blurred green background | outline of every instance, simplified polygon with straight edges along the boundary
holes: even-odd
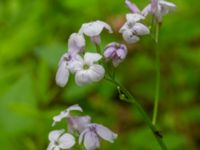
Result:
[[[67,107],[73,104],[79,104],[84,108],[84,113],[93,116],[93,122],[104,124],[120,135],[114,144],[102,142],[101,150],[158,150],[160,149],[150,131],[145,124],[139,113],[131,105],[119,100],[116,88],[106,81],[102,81],[97,84],[93,84],[82,87],[75,85],[72,75],[67,86],[61,90],[55,83],[55,76],[58,62],[61,56],[67,49],[67,40],[70,34],[78,31],[82,23],[97,19],[106,21],[112,26],[116,33],[112,35],[104,32],[102,38],[102,48],[108,43],[112,41],[124,42],[117,31],[124,22],[125,16],[129,11],[124,4],[124,0],[34,0],[30,1],[26,0],[1,0],[0,3],[0,118],[0,150],[45,150],[48,144],[48,134],[51,130],[65,127],[64,122],[59,124],[54,128],[51,127],[52,121],[52,117]],[[200,5],[199,0],[172,0],[177,6],[177,11],[168,15],[164,19],[160,35],[159,42],[161,54],[161,94],[158,119],[158,125],[170,150],[196,150],[200,149],[200,107],[199,103],[200,97],[200,18]],[[133,45],[129,45],[129,51],[128,58],[117,68],[117,77],[134,95],[147,111],[151,118],[152,113],[155,84],[155,53],[153,41],[149,36],[145,36],[138,44]],[[142,8],[150,1],[146,0],[133,0]],[[87,50],[95,50],[94,46],[88,42]]]

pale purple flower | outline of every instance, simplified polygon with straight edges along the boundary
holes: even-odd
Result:
[[[53,126],[58,122],[60,122],[63,118],[67,118],[71,116],[70,113],[72,111],[77,111],[82,112],[83,111],[81,107],[80,106],[76,104],[77,105],[73,105],[64,110],[65,111],[60,112],[60,114],[53,117],[53,121],[54,121],[52,125]]]
[[[111,34],[113,32],[110,26],[111,25],[109,25],[106,23],[102,21],[97,20],[97,21],[90,22],[88,23],[84,23],[81,27],[79,31],[80,34],[84,34],[90,37],[91,39],[94,44],[100,44],[101,40],[100,39],[100,35],[103,30],[103,29],[107,29]]]
[[[85,46],[85,40],[83,36],[83,35],[76,33],[72,33],[68,41],[68,52],[63,55],[62,56],[59,62],[58,71],[57,69],[56,78],[56,82],[60,87],[64,87],[67,83],[69,78],[70,72],[69,64],[73,61],[78,53],[83,51]]]
[[[139,37],[139,36],[143,36],[149,34],[150,32],[148,27],[143,24],[138,22],[139,20],[143,19],[142,17],[144,16],[139,17],[138,15],[134,14],[127,14],[126,17],[127,18],[127,22],[121,27],[119,31],[122,35],[124,39],[127,43],[134,43],[138,42],[140,38]]]
[[[105,71],[105,69],[100,65],[96,63],[103,57],[101,55],[97,53],[92,53],[88,52],[86,53],[85,53],[84,57],[79,56],[79,61],[77,58],[77,60],[72,62],[70,67],[72,72],[76,73],[75,74],[75,80],[77,84],[77,85],[81,86],[82,85],[88,84],[92,82],[96,82],[100,80],[104,77]]]
[[[49,135],[50,144],[48,145],[47,150],[58,150],[69,149],[74,146],[75,142],[75,141],[74,137],[70,134],[68,133],[64,133],[64,129],[60,130],[55,130],[50,132]]]
[[[104,52],[104,57],[108,60],[112,60],[113,65],[116,67],[126,58],[127,53],[127,49],[126,45],[117,43],[115,42],[111,42],[113,43],[108,44],[105,49]]]
[[[153,14],[158,22],[162,22],[162,17],[167,14],[176,9],[176,5],[173,3],[169,2],[165,0],[151,0],[151,4],[148,4],[144,10],[143,10],[142,14],[145,16],[149,14],[149,13]]]
[[[109,129],[99,124],[89,124],[87,128],[80,134],[79,139],[79,143],[80,145],[83,141],[84,146],[86,149],[87,150],[94,150],[100,147],[100,140],[101,138],[112,143],[113,143],[116,138],[117,138],[117,134],[113,132]]]

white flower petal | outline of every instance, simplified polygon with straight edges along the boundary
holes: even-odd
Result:
[[[50,132],[48,137],[51,142],[54,142],[58,140],[62,133],[63,134],[64,133],[64,129],[60,130],[55,130]]]
[[[63,149],[68,149],[72,147],[73,145],[74,147],[75,141],[74,137],[70,134],[68,133],[66,133],[62,135],[59,140],[59,147]]]
[[[99,21],[98,19],[97,23],[101,24],[101,26],[104,26],[102,27],[106,29],[110,32],[108,33],[113,33],[112,29],[110,25],[102,21]]]
[[[89,74],[90,74],[88,70],[83,70],[76,72],[75,77],[76,84],[80,86],[91,83],[91,80]]]
[[[102,57],[100,54],[96,53],[87,52],[84,56],[84,62],[89,65],[93,64],[95,62],[99,61]]]
[[[52,142],[48,145],[47,150],[54,150],[55,146],[53,142]]]
[[[102,21],[96,21],[92,22],[86,23],[82,25],[79,31],[80,35],[81,34],[85,33],[84,34],[91,37],[100,35],[100,34],[105,27],[109,32],[112,32],[112,30],[110,26],[106,23]]]
[[[125,30],[122,34],[122,35],[124,39],[127,43],[132,44],[138,42],[140,38],[132,33],[131,31],[127,30],[126,32]]]
[[[76,55],[73,61],[71,61],[68,65],[69,70],[73,73],[77,73],[75,72],[82,70],[84,63],[84,62],[81,56],[80,55]]]
[[[173,3],[162,0],[160,0],[159,3],[161,6],[169,10],[170,11],[174,11],[176,9],[176,5]]]
[[[55,146],[53,150],[62,150],[57,146]]]
[[[99,136],[105,140],[106,140],[112,143],[115,141],[113,140],[117,138],[117,134],[114,133],[109,129],[101,125],[97,125],[96,123],[96,131]]]
[[[81,107],[77,104],[76,104],[74,105],[73,105],[67,108],[67,110],[68,112],[73,111],[78,111],[82,112],[83,111]]]
[[[58,86],[63,87],[67,84],[69,76],[69,72],[67,66],[67,62],[63,61],[60,65],[56,74],[56,81],[57,85],[60,85]]]
[[[85,46],[85,40],[83,35],[82,34],[74,33],[72,34],[71,34],[69,38],[68,43],[69,52],[75,54],[77,54],[79,52],[83,51],[83,50]]]
[[[128,22],[133,23],[135,23],[141,20],[145,19],[146,18],[142,15],[138,13],[133,13],[135,14],[131,13],[132,14],[128,13],[130,14],[126,14],[126,18]]]
[[[95,64],[91,66],[90,65],[89,73],[90,79],[93,81],[97,81],[101,80],[104,76],[105,72],[105,70],[101,65]]]
[[[141,35],[146,35],[150,33],[149,28],[144,25],[141,23],[136,23],[133,28],[133,32],[137,34],[135,35],[143,36]]]
[[[95,149],[100,147],[99,138],[98,137],[94,132],[90,131],[86,133],[84,137],[84,145],[87,150],[95,150]]]

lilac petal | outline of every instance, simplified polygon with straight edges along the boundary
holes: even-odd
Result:
[[[68,44],[69,52],[75,54],[79,53],[77,52],[82,52],[84,50],[85,44],[85,40],[82,34],[74,33],[72,35],[71,33],[70,39],[69,37]]]
[[[109,141],[109,142],[113,143],[116,138],[117,138],[117,134],[116,134],[109,129],[101,125],[96,125],[96,131],[99,136],[105,140]]]
[[[127,54],[127,49],[119,49],[116,51],[119,58],[121,59],[125,59],[125,58]]]
[[[75,140],[73,136],[70,134],[66,133],[64,134],[60,137],[59,142],[60,143],[59,146],[61,149],[68,149],[72,147],[73,145],[74,147],[75,141]]]
[[[86,133],[84,139],[84,145],[87,150],[95,150],[95,149],[100,147],[99,139],[95,132],[90,131]]]
[[[158,1],[160,0],[151,0],[151,11],[153,14],[157,11],[158,7]]]
[[[132,3],[128,0],[126,0],[125,3],[130,10],[134,13],[139,13],[140,11],[137,6],[133,3]]]
[[[81,144],[83,140],[86,133],[90,131],[89,130],[87,127],[86,129],[82,131],[79,137],[79,144]]]
[[[67,84],[69,76],[69,72],[67,66],[67,62],[63,61],[60,65],[56,74],[56,81],[57,85],[60,85],[58,86],[63,87]]]
[[[62,134],[64,133],[64,129],[60,130],[55,130],[50,132],[48,137],[51,142],[57,141],[61,135]]]
[[[112,56],[116,49],[115,47],[110,47],[106,48],[104,52],[104,56],[105,58],[109,58],[112,57]]]
[[[150,33],[149,28],[144,25],[140,23],[136,23],[133,28],[133,32],[137,34],[135,35],[143,36],[141,35],[146,35]]]

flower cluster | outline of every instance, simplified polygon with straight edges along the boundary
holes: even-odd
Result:
[[[141,11],[140,10],[134,3],[132,3],[128,0],[125,1],[125,2],[127,6],[131,11],[132,13],[127,14],[126,17],[127,22],[123,25],[119,31],[122,35],[124,39],[127,43],[134,43],[138,42],[140,38],[139,37],[150,33],[149,28],[141,22],[141,21],[145,19],[145,18],[148,14],[152,14],[156,20],[154,20],[158,23],[161,23],[162,21],[162,17],[172,11],[176,9],[176,5],[172,3],[168,2],[164,0],[151,0],[151,3],[149,4]]]
[[[128,50],[125,44],[121,44],[116,42],[112,42],[106,45],[102,53],[100,48],[101,40],[100,34],[104,29],[111,33],[113,32],[111,27],[107,23],[98,20],[91,22],[83,24],[80,29],[77,33],[72,33],[68,40],[68,51],[62,55],[59,62],[57,71],[56,76],[56,82],[60,87],[64,87],[67,83],[71,73],[75,76],[75,81],[78,86],[84,85],[99,81],[105,77],[108,71],[108,81],[114,81],[114,75],[110,74],[108,70],[110,66],[105,63],[111,62],[112,67],[116,67],[126,58]],[[86,150],[94,150],[100,147],[100,139],[106,140],[112,143],[117,137],[117,135],[107,128],[99,124],[91,123],[91,116],[73,116],[71,112],[74,111],[82,112],[82,108],[78,105],[73,105],[60,113],[58,116],[53,117],[53,127],[59,122],[64,119],[66,119],[68,126],[68,131],[66,134],[64,129],[59,130],[55,130],[49,133],[49,137],[50,143],[47,150],[57,150],[70,149],[75,145],[76,141],[76,137],[78,137],[78,143],[83,144]],[[122,35],[123,39],[129,44],[138,42],[142,36],[150,34],[150,30],[147,25],[144,24],[144,21],[149,14],[153,16],[153,23],[159,25],[162,21],[163,16],[174,10],[177,6],[175,4],[168,2],[164,0],[151,0],[151,3],[146,6],[142,11],[133,3],[132,4],[129,0],[125,0],[125,3],[131,11],[131,13],[126,14],[126,21],[119,31]],[[91,52],[87,50],[86,45],[86,36],[90,37],[91,41],[96,48],[96,52]],[[114,68],[110,69],[114,71]]]
[[[78,139],[78,143],[80,144],[84,143],[83,144],[86,150],[94,150],[100,147],[100,139],[103,139],[112,143],[113,143],[116,138],[117,138],[117,134],[113,132],[109,129],[102,125],[94,123],[91,123],[91,117],[89,116],[74,116],[70,113],[73,111],[77,111],[82,112],[82,108],[78,105],[73,105],[68,108],[60,113],[60,114],[54,117],[53,118],[53,126],[54,126],[59,122],[64,119],[66,119],[68,126],[68,131],[66,134],[64,129],[51,131],[49,134],[49,137],[50,143],[47,149],[48,150],[56,150],[69,149],[73,147],[76,143],[75,137],[79,136]]]
[[[59,64],[58,70],[56,76],[56,82],[60,87],[64,87],[67,83],[69,78],[70,73],[75,75],[75,80],[76,84],[80,86],[94,82],[100,81],[104,76],[105,75],[105,71],[104,66],[98,63],[102,58],[106,59],[107,60],[112,60],[114,66],[116,66],[125,59],[127,52],[127,50],[126,46],[115,42],[110,44],[105,48],[104,55],[103,55],[99,52],[85,52],[85,48],[86,44],[84,36],[85,35],[90,37],[92,42],[93,43],[97,46],[100,44],[101,40],[100,35],[103,30],[103,29],[107,29],[112,34],[112,30],[110,26],[106,23],[102,21],[93,21],[95,22],[91,22],[83,24],[80,29],[78,33],[74,33],[69,37],[68,44],[68,52],[65,53],[61,58]]]

